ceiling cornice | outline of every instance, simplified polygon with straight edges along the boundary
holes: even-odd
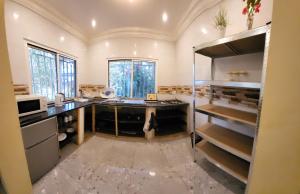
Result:
[[[176,38],[170,34],[159,31],[149,29],[145,28],[135,27],[126,27],[124,28],[118,28],[106,31],[97,35],[90,39],[90,43],[100,41],[105,39],[116,38],[145,38],[162,40],[169,41],[176,41]]]
[[[106,31],[91,37],[89,37],[83,33],[77,25],[61,14],[52,7],[38,0],[9,0],[19,4],[29,9],[60,27],[71,34],[87,43],[89,43],[101,40],[112,38],[146,38],[162,40],[169,41],[176,41],[181,35],[192,23],[197,18],[204,12],[208,9],[214,6],[224,0],[192,0],[188,9],[183,15],[181,19],[178,23],[176,29],[173,33],[168,33],[155,30],[137,27],[127,27],[108,30]]]
[[[84,33],[80,31],[78,27],[64,16],[51,7],[46,5],[41,1],[35,0],[10,0],[21,5],[29,9],[48,20],[57,25],[66,31],[85,42],[87,44],[88,40]]]
[[[175,37],[177,40],[189,26],[202,14],[207,10],[215,6],[224,0],[193,0],[190,5],[188,9],[183,15],[183,16],[179,22],[178,23],[175,32],[176,32]]]

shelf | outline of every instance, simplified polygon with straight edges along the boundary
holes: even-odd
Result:
[[[115,135],[115,131],[117,131],[113,128],[96,128],[96,132],[107,133],[107,134],[111,134]]]
[[[200,128],[196,129],[196,132],[202,137],[209,142],[225,150],[241,158],[250,162],[251,161],[251,157],[253,144],[253,138],[240,134],[229,129],[224,128],[220,126],[208,123],[209,124],[207,124]]]
[[[114,117],[113,119],[107,118],[99,118],[97,119],[96,117],[96,121],[99,122],[115,122],[115,121]]]
[[[65,145],[66,145],[72,142],[73,141],[73,137],[77,135],[75,131],[74,133],[66,133],[67,135],[66,139],[62,141],[59,142],[59,146],[61,150]]]
[[[261,87],[261,83],[257,82],[237,82],[231,81],[213,80],[195,80],[195,84],[198,85],[206,85],[219,86],[224,87],[241,88],[258,89],[262,88]]]
[[[139,137],[143,137],[144,135],[144,134],[143,130],[138,131],[136,130],[128,130],[130,129],[122,130],[123,129],[119,130],[119,135],[132,136]]]
[[[251,126],[256,126],[256,124],[257,114],[243,111],[225,107],[221,106],[213,105],[214,104],[210,104],[202,106],[196,108],[195,111],[215,117],[220,119],[232,121],[244,124],[247,124]]]
[[[200,143],[196,144],[196,146],[197,150],[205,156],[205,158],[219,168],[236,178],[242,182],[246,184],[247,184],[248,175],[250,163],[246,162],[246,161],[239,158],[217,147],[212,144],[205,141],[201,141]]]
[[[165,120],[172,119],[179,119],[184,117],[187,115],[166,115],[162,116],[157,116],[157,120],[162,120],[167,119]]]
[[[210,42],[202,44],[194,48],[194,52],[198,53],[211,58],[217,58],[233,56],[260,52],[264,52],[266,39],[266,34],[270,28],[270,26],[262,26],[264,27],[257,28],[252,30],[246,31],[230,36]]]
[[[144,124],[145,122],[145,120],[119,120],[117,121],[121,124]]]

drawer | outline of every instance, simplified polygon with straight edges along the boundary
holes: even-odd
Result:
[[[55,134],[42,142],[34,146],[29,149],[26,149],[26,156],[31,179],[32,183],[36,182],[39,179],[52,169],[58,162],[59,160],[59,152],[58,139],[57,134]]]
[[[28,126],[22,128],[22,136],[25,149],[26,148],[28,148],[48,138],[56,133],[57,133],[58,129],[57,122],[57,118],[55,117],[49,119],[38,122]]]

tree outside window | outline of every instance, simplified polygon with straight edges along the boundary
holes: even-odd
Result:
[[[156,64],[152,61],[132,60],[115,60],[113,61],[109,61],[109,86],[115,90],[117,96],[122,97],[145,98],[148,93],[155,93],[155,68]]]

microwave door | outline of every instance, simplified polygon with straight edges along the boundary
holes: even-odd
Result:
[[[38,99],[34,100],[29,100],[23,101],[19,101],[18,104],[19,115],[22,116],[29,115],[26,113],[33,113],[37,111],[40,111],[41,107],[40,104],[40,100]]]

